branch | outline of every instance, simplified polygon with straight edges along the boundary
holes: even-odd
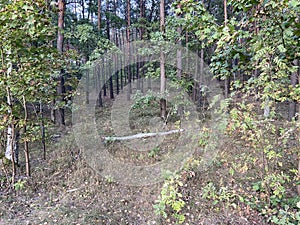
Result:
[[[161,136],[171,134],[182,132],[184,131],[184,129],[180,129],[178,130],[172,130],[164,132],[150,133],[141,133],[133,135],[120,137],[103,137],[103,138],[105,142],[112,141],[119,141],[130,140],[140,138],[144,138],[157,136]]]

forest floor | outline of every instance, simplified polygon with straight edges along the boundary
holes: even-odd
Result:
[[[50,140],[47,146],[47,160],[41,160],[42,153],[38,145],[31,146],[36,150],[31,153],[32,157],[32,178],[22,180],[26,181],[16,192],[4,188],[5,179],[1,180],[0,199],[0,224],[30,224],[34,225],[43,224],[129,224],[135,225],[152,224],[175,224],[175,220],[171,217],[165,218],[156,214],[153,206],[159,198],[163,182],[144,186],[128,186],[116,181],[111,177],[102,177],[92,168],[84,158],[82,152],[76,144],[71,128],[68,126],[59,132],[55,139]],[[260,225],[267,224],[262,216],[246,204],[231,205],[221,204],[214,206],[211,200],[203,197],[205,189],[210,182],[220,182],[220,178],[224,185],[238,188],[243,187],[243,181],[238,182],[240,177],[246,174],[240,174],[236,177],[228,175],[229,165],[234,161],[237,154],[245,153],[250,150],[242,147],[241,140],[224,139],[223,144],[219,148],[218,156],[211,165],[204,166],[197,166],[191,167],[180,173],[180,178],[183,184],[180,188],[185,204],[181,212],[186,217],[183,224],[208,225],[226,224],[239,225],[255,224]],[[152,163],[160,160],[161,155],[166,154],[172,150],[174,141],[179,137],[177,133],[164,140],[158,149],[154,148],[152,152],[130,152],[118,142],[108,144],[107,148],[115,157],[124,158],[133,163],[139,162],[143,164]],[[98,125],[106,130],[105,136],[112,135],[109,106],[98,112]],[[130,126],[136,133],[150,128],[145,125],[143,119],[139,120],[136,115],[130,119]],[[194,156],[195,160],[203,157],[200,152],[195,151]],[[18,170],[23,171],[22,165]]]

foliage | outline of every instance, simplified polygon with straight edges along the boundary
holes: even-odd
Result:
[[[24,189],[26,182],[26,180],[23,180],[23,181],[19,179],[14,185],[16,191]]]
[[[159,104],[159,96],[155,96],[158,95],[154,93],[150,90],[146,93],[148,94],[142,95],[141,91],[140,93],[138,90],[133,98],[135,101],[134,105],[132,107],[133,109],[137,109],[137,108],[141,109],[145,109],[147,107],[157,107]]]
[[[232,207],[233,209],[236,208],[236,204],[235,202],[236,200],[239,196],[238,195],[234,193],[227,187],[221,187],[218,189],[213,182],[209,182],[206,186],[203,187],[203,192],[201,197],[204,199],[208,199],[212,201],[212,206],[214,207],[219,204],[222,204],[224,208]]]
[[[158,147],[156,147],[152,149],[148,154],[149,157],[154,157],[160,152],[160,148]]]
[[[245,169],[247,170],[252,167],[258,164],[258,177],[252,177],[252,180],[257,180],[252,183],[252,189],[258,193],[255,202],[250,199],[248,200],[251,205],[256,208],[268,217],[268,220],[276,217],[273,215],[278,213],[278,218],[281,217],[283,212],[285,212],[287,207],[294,211],[296,206],[287,201],[288,197],[288,189],[295,186],[295,182],[297,182],[297,174],[286,161],[287,158],[291,158],[297,152],[297,148],[295,149],[289,147],[291,139],[297,138],[298,126],[292,127],[281,126],[278,122],[274,124],[274,120],[266,119],[259,119],[259,115],[254,113],[254,107],[253,103],[240,103],[230,111],[231,119],[228,128],[228,132],[232,135],[241,137],[251,150],[249,153],[253,159],[251,161]],[[286,213],[287,220],[293,220],[294,214],[292,213]]]
[[[227,1],[231,9],[228,21],[220,23],[208,11],[205,6],[192,1],[180,1],[180,8],[176,9],[189,21],[188,29],[197,35],[198,39],[203,43],[203,47],[213,45],[215,50],[211,59],[210,68],[215,77],[225,80],[229,78],[233,80],[231,87],[233,102],[230,106],[230,117],[227,131],[231,138],[240,138],[245,148],[250,148],[246,163],[238,163],[244,155],[236,156],[237,162],[230,164],[229,173],[232,177],[238,173],[248,174],[246,182],[252,181],[252,192],[241,195],[236,199],[246,202],[266,216],[267,220],[277,224],[294,224],[298,222],[297,207],[288,200],[297,198],[289,194],[297,182],[297,173],[293,166],[293,156],[299,155],[299,148],[289,147],[294,143],[299,146],[299,126],[296,121],[288,125],[280,120],[280,113],[277,108],[283,102],[299,102],[299,84],[291,85],[291,74],[296,73],[299,67],[295,65],[295,59],[299,58],[299,9],[300,5],[298,1]],[[230,202],[229,194],[222,200],[222,193],[233,193],[233,191],[221,186],[219,190],[213,184],[209,182],[204,196],[212,200],[214,205],[220,202]],[[199,145],[206,145],[208,139],[204,133]],[[257,173],[252,173],[255,167]],[[262,109],[266,112],[263,117]]]
[[[51,25],[51,20],[46,8],[45,1],[35,1],[34,3],[25,0],[23,1],[15,1],[12,3],[0,4],[1,9],[0,20],[0,37],[3,41],[0,47],[1,66],[0,87],[0,97],[2,100],[0,106],[1,117],[0,128],[3,129],[9,124],[14,123],[20,127],[24,125],[25,121],[23,120],[24,116],[21,110],[24,106],[22,101],[29,102],[40,102],[49,103],[55,96],[55,89],[56,83],[54,79],[59,70],[64,64],[51,44],[55,34],[55,30]],[[13,101],[11,103],[12,113],[7,113],[10,111],[6,102],[8,93]],[[28,125],[28,132],[33,132],[34,126]]]
[[[171,176],[170,177],[166,179],[161,190],[161,193],[158,200],[157,200],[155,205],[153,206],[156,214],[161,215],[165,218],[169,217],[170,216],[176,219],[177,223],[182,224],[180,223],[184,223],[185,217],[181,212],[185,204],[184,200],[182,199],[182,195],[179,191],[179,187],[183,186],[183,184],[180,180],[180,176],[178,175]]]

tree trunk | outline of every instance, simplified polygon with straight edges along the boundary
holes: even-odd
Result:
[[[84,0],[81,0],[82,14],[82,19],[85,19],[85,11],[84,13],[85,8],[84,4]],[[60,1],[61,0],[59,0],[59,1]]]
[[[130,14],[131,10],[131,5],[130,0],[127,0],[127,39],[128,53],[127,57],[128,63],[127,63],[128,81],[128,85],[127,100],[130,100],[131,90],[131,73],[130,56],[131,58],[130,51],[130,34],[131,18]]]
[[[119,56],[117,53],[114,57],[114,66],[116,73],[116,94],[118,95],[120,90],[120,86],[119,82],[120,84],[119,80],[120,72],[119,70],[117,71],[119,64]],[[115,39],[117,48],[118,47],[120,47],[119,42],[118,32],[116,30],[115,35]]]
[[[90,22],[93,23],[93,19],[92,4],[92,0],[89,1],[88,13],[89,15],[88,14],[88,19],[90,19]]]
[[[144,28],[145,12],[145,0],[140,0],[140,18],[141,22],[140,31],[141,40],[143,40],[144,32]]]
[[[7,87],[7,103],[9,107],[9,111],[8,112],[10,115],[12,121],[11,124],[8,125],[7,134],[7,142],[5,156],[8,159],[12,162],[12,185],[14,184],[14,180],[16,173],[16,168],[15,161],[16,163],[15,156],[16,147],[15,142],[15,132],[14,121],[12,113],[13,110],[12,105],[12,100],[11,93],[9,87]],[[9,73],[8,71],[8,75],[9,77]]]
[[[197,78],[198,76],[199,78],[198,73],[199,73],[198,68],[199,62],[198,51],[197,49],[197,54],[196,54],[197,56],[195,60],[196,60],[195,65],[195,72],[193,84],[193,89],[192,98],[194,102],[196,102],[198,89],[199,85],[199,82]]]
[[[164,132],[150,133],[140,133],[128,136],[116,137],[103,137],[104,141],[121,141],[132,140],[141,138],[145,138],[158,136],[162,136],[172,134],[183,132],[184,132],[184,129],[178,129],[176,130],[172,130]]]
[[[110,13],[109,15],[110,11],[109,4],[110,4],[109,0],[107,0],[106,3],[106,27],[107,39],[110,40],[110,19],[109,17]]]
[[[109,82],[110,100],[111,99],[115,98],[114,97],[113,86],[113,81],[112,76],[113,78],[112,73],[112,68],[113,64],[112,66],[110,61],[108,64],[108,68]]]
[[[123,80],[123,76],[126,77],[125,74],[125,67],[121,67],[123,68],[120,71],[120,76],[121,90],[123,90],[124,85]],[[122,30],[120,33],[121,37],[120,38],[120,45],[122,45],[122,47],[125,47],[124,44],[125,46],[124,42],[125,44],[124,38],[124,34]],[[121,64],[125,63],[122,59],[126,60],[125,59],[125,55],[121,55],[120,57],[121,61]],[[124,79],[126,80],[125,77]]]
[[[290,121],[295,117],[296,113],[296,101],[292,100],[289,103],[289,107],[288,120]],[[297,79],[298,81],[297,77],[298,77],[297,71],[293,73],[292,73],[290,78],[292,87],[294,88],[297,84]],[[297,65],[297,60],[294,60],[293,64],[296,65]]]
[[[106,62],[105,64],[104,59],[102,56],[102,65],[101,70],[102,68],[102,72],[101,75],[102,73],[102,77],[103,89],[102,87],[103,91],[103,96],[107,96],[106,87],[106,67],[105,69]]]
[[[12,162],[12,184],[14,183],[15,171],[16,171],[15,164],[15,151],[17,150],[15,144],[14,124],[13,113],[13,104],[11,92],[9,86],[6,87],[7,97],[7,104],[9,108],[8,109],[8,115],[6,116],[10,117],[11,121],[7,128],[6,140],[6,144],[5,157]],[[7,74],[6,75],[8,79],[12,70],[12,64],[13,63],[9,62],[9,66],[7,70]],[[2,62],[4,61],[3,56],[1,54]]]
[[[102,72],[101,68],[103,66],[102,64],[98,64],[97,64],[96,68],[97,80],[97,84],[98,100],[98,107],[103,107],[102,94],[102,87],[101,74],[101,70]],[[99,66],[101,65],[101,67]]]
[[[98,18],[97,23],[99,33],[101,30],[101,0],[98,0]]]
[[[179,46],[177,50],[177,77],[180,81],[182,74],[182,57],[181,44],[182,46],[181,38],[182,28],[180,24],[177,28],[178,39],[177,43]],[[177,18],[181,18],[181,16],[176,14]],[[178,7],[179,8],[180,8],[179,4]]]
[[[89,102],[89,95],[90,89],[89,91],[90,87],[90,72],[88,68],[86,71],[86,91],[85,89],[86,95],[86,102],[85,102],[88,106]]]
[[[43,154],[43,160],[46,160],[46,141],[45,132],[44,117],[44,111],[42,102],[40,102],[40,110],[41,126],[41,134],[42,138]]]
[[[177,28],[177,33],[178,37],[177,44],[176,61],[176,67],[177,79],[180,80],[181,80],[182,76],[182,51],[181,47],[182,45],[181,38],[182,28],[180,24]],[[177,115],[179,116],[183,115],[184,108],[182,104],[180,106],[179,104],[177,111]],[[177,18],[179,19],[182,17],[178,14],[177,13]],[[180,86],[179,91],[183,90],[182,89]],[[178,7],[179,8],[180,8],[179,4]]]
[[[60,75],[57,79],[58,83],[57,90],[58,100],[57,98],[57,103],[59,107],[57,111],[56,112],[56,118],[55,120],[58,125],[63,126],[65,125],[64,110],[61,106],[61,104],[64,100],[63,96],[64,94],[64,79],[62,74],[60,74]],[[59,0],[58,3],[58,29],[57,48],[58,52],[62,54],[63,50],[64,34],[63,35],[64,25],[65,5],[65,1],[63,0]]]
[[[140,40],[143,40],[144,38],[145,29],[144,29],[146,16],[145,9],[145,0],[140,0],[140,18],[141,22],[140,31]],[[143,66],[144,68],[144,64],[143,62],[139,62],[140,77],[144,77],[144,71]],[[140,86],[142,93],[144,88],[143,80],[145,79],[141,79],[141,83]]]
[[[24,143],[24,150],[25,160],[26,172],[26,176],[29,177],[31,176],[30,165],[30,159],[29,154],[28,141],[25,140]],[[24,120],[23,133],[26,134],[27,130],[27,124],[28,114],[27,110],[26,101],[25,97],[23,95],[23,99],[24,115]]]
[[[165,95],[166,87],[166,83],[165,64],[165,58],[164,53],[162,50],[160,53],[160,90],[162,97],[160,100],[161,116],[164,119],[166,119],[167,115],[167,109],[166,111],[167,105],[166,100],[164,96]],[[164,10],[165,6],[164,4],[164,0],[161,0],[160,3],[160,30],[163,35],[165,31],[165,19]]]
[[[139,72],[140,66],[139,68],[140,64],[138,62],[139,60],[138,55],[138,51],[132,53],[134,54],[136,58],[135,62],[136,60],[136,69],[135,73],[136,73],[137,84],[136,88],[137,86],[137,90],[140,90],[141,84],[140,74]],[[136,28],[135,40],[138,40],[138,28]]]
[[[230,79],[229,77],[225,77],[225,98],[228,98],[229,97],[230,83]],[[227,22],[228,18],[227,13],[227,0],[224,0],[224,23],[225,27],[227,26]]]

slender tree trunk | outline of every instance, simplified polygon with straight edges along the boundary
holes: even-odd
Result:
[[[29,154],[28,141],[25,140],[24,143],[24,150],[25,160],[26,172],[26,176],[29,177],[31,176],[30,165],[30,159]],[[24,115],[24,120],[23,133],[26,134],[27,130],[27,124],[28,114],[27,110],[26,101],[25,97],[23,95],[23,99]]]
[[[120,89],[119,81],[120,73],[120,71],[118,70],[119,62],[119,56],[120,55],[116,54],[114,59],[114,63],[116,74],[116,92],[118,96]],[[118,32],[116,30],[115,35],[115,39],[117,47],[120,47],[119,42]]]
[[[230,83],[230,79],[231,78],[227,77],[225,79],[225,98],[228,98],[229,96]],[[225,27],[227,26],[227,22],[228,18],[227,13],[227,0],[224,0],[224,23]]]
[[[152,22],[153,18],[154,10],[157,3],[156,4],[156,0],[152,0],[151,5],[151,9],[149,14],[148,21]]]
[[[289,107],[288,120],[290,121],[295,117],[296,113],[296,101],[291,100],[289,103]],[[297,84],[297,79],[298,81],[297,77],[298,77],[297,71],[293,73],[292,73],[290,78],[292,87],[295,87]],[[294,60],[293,64],[296,65],[297,65],[297,60]]]
[[[177,42],[178,48],[176,54],[176,65],[177,79],[180,80],[181,80],[182,76],[182,52],[181,48],[182,44],[181,38],[182,32],[182,28],[180,24],[177,28],[178,41]],[[179,105],[178,108],[177,112],[178,116],[179,116],[183,115],[183,111],[184,109],[183,105]],[[181,17],[180,15],[176,15],[179,20]],[[179,91],[181,91],[183,89],[180,87]],[[178,4],[178,8],[180,7]]]
[[[146,17],[145,8],[145,0],[140,0],[140,18],[141,22],[140,31],[140,40],[143,40],[144,38],[145,28],[144,30],[145,23],[146,22],[144,22],[146,18],[144,17]],[[139,62],[140,77],[142,77],[144,78],[144,64],[143,62]],[[141,90],[143,93],[144,86],[143,81],[144,79],[141,79],[141,83],[140,88],[141,86]]]
[[[17,149],[15,143],[14,123],[13,110],[13,106],[12,95],[9,86],[6,87],[7,98],[8,114],[7,116],[9,117],[11,121],[7,128],[6,140],[6,144],[5,157],[11,161],[12,163],[12,184],[14,184],[14,179],[16,174],[15,159],[15,151],[17,151]],[[12,64],[13,63],[9,62],[9,66],[7,70],[6,77],[9,78],[12,70]],[[1,55],[2,65],[4,69],[4,56],[1,50]]]
[[[11,122],[8,126],[7,135],[7,142],[5,155],[7,159],[11,160],[12,164],[12,185],[14,184],[14,180],[16,175],[16,163],[15,153],[16,149],[15,140],[15,131],[14,118],[12,112],[13,112],[12,99],[11,93],[9,87],[7,87],[7,103],[9,107],[9,110],[8,110],[10,118],[11,118]],[[8,71],[8,75],[9,77],[9,73]]]
[[[90,89],[89,91],[90,87],[90,72],[88,68],[86,71],[86,104],[89,104],[89,95]]]
[[[112,66],[113,66],[109,60],[108,66],[109,82],[110,99],[113,99],[114,98],[113,85],[113,81],[112,70]]]
[[[145,12],[145,0],[140,0],[140,18],[141,22],[140,31],[141,40],[143,40],[144,32],[144,28]]]
[[[138,52],[136,51],[137,52],[132,53],[136,55],[136,70],[135,74],[136,72],[137,86],[137,90],[141,90],[141,84],[142,80],[140,78],[140,63],[138,62],[139,60],[138,56]],[[138,28],[136,28],[136,33],[135,37],[137,41],[138,39]]]
[[[122,91],[124,86],[123,79],[123,75],[125,78],[125,69],[123,66],[122,69],[120,71],[121,75],[120,73],[120,77],[121,89]],[[124,39],[124,34],[122,30],[120,33],[121,37],[120,38],[120,46],[121,44],[123,48],[124,46],[124,42],[125,44]],[[125,61],[125,55],[121,55],[120,57],[122,62],[120,63],[126,63],[124,62],[123,62],[123,58]]]
[[[167,115],[167,105],[165,97],[164,97],[166,89],[166,83],[165,64],[165,56],[163,51],[161,51],[160,54],[160,90],[162,97],[160,100],[161,113],[161,117],[164,119],[166,119]],[[163,35],[165,31],[165,7],[164,0],[161,0],[160,3],[160,30]]]
[[[101,75],[102,73],[102,77],[103,89],[102,87],[103,91],[103,96],[107,96],[106,87],[106,70],[105,66],[106,64],[103,57],[102,58],[102,65],[101,70],[102,68],[102,72]]]
[[[45,132],[44,117],[44,111],[42,102],[40,100],[40,110],[41,126],[41,134],[42,138],[43,154],[43,160],[46,160],[46,147]]]
[[[82,14],[82,19],[85,19],[85,11],[84,0],[81,0]]]
[[[98,0],[98,17],[97,22],[98,30],[100,33],[101,29],[101,0]]]
[[[58,52],[62,54],[63,50],[64,34],[63,35],[64,25],[65,5],[65,0],[59,0],[58,5],[58,11],[59,9],[58,16],[58,29],[57,48]],[[57,80],[58,81],[57,92],[58,96],[57,103],[59,107],[57,111],[56,112],[56,123],[61,126],[65,125],[64,110],[60,105],[64,100],[63,96],[64,94],[64,79],[62,74],[61,73]]]
[[[92,4],[92,0],[89,1],[88,14],[88,19],[90,19],[90,22],[93,23],[93,19]]]
[[[131,73],[130,56],[131,58],[130,49],[130,35],[131,17],[131,5],[130,0],[127,0],[127,39],[128,53],[127,57],[128,63],[127,62],[128,81],[128,85],[127,100],[130,100],[131,90]]]
[[[110,13],[109,15],[110,11],[109,4],[110,4],[109,0],[107,0],[106,3],[106,27],[107,39],[110,40],[110,19],[109,17]]]
[[[98,98],[98,105],[99,107],[103,107],[102,94],[102,86],[101,75],[102,69],[100,68],[104,65],[101,64],[101,67],[98,63],[97,68],[97,73],[98,83],[97,81],[98,87],[98,93],[99,91]]]
[[[74,6],[74,14],[77,22],[77,3],[75,1]]]
[[[198,49],[197,52],[197,56],[195,60],[196,60],[195,65],[195,72],[193,84],[193,90],[192,97],[194,102],[196,102],[198,89],[199,85],[199,80],[198,82],[197,77],[199,77],[198,73],[199,73],[198,67],[199,63],[198,54]]]
[[[16,171],[16,164],[15,157],[16,159],[15,152],[15,147],[14,142],[15,144],[14,140],[15,136],[15,127],[13,117],[12,119],[12,123],[10,127],[11,131],[11,137],[10,142],[11,144],[9,145],[11,154],[12,170],[12,185],[13,185],[15,181]]]
[[[188,46],[189,40],[189,35],[187,30],[185,33],[186,50],[186,57],[185,66],[184,64],[185,68],[189,68],[189,50]]]
[[[181,38],[182,28],[180,24],[177,28],[178,39],[177,43],[179,46],[179,48],[177,50],[177,77],[180,81],[182,74],[182,57],[181,44],[182,46]],[[179,15],[177,15],[177,18],[181,18],[181,16]],[[178,7],[179,8],[180,8],[179,4]]]

